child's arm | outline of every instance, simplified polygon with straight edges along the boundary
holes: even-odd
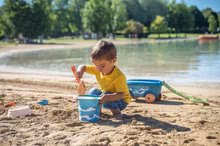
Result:
[[[101,104],[106,103],[112,101],[114,101],[122,99],[124,97],[124,93],[122,92],[117,92],[115,93],[110,93],[102,94],[100,100],[100,102]]]
[[[84,73],[86,70],[86,65],[79,65],[76,72],[76,76],[80,79],[82,78]]]

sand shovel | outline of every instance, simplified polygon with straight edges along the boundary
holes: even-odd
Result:
[[[77,71],[75,66],[71,66],[71,69],[74,75],[75,79],[75,80],[78,84],[79,86],[82,82],[84,87],[82,91],[79,87],[78,85],[77,89],[77,92],[80,93],[85,93],[86,92],[86,88],[83,80],[81,81],[78,77],[76,73],[76,71]]]

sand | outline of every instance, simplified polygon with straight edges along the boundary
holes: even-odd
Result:
[[[177,84],[169,83],[172,87],[187,94],[197,96],[201,98],[205,98],[209,100],[209,105],[198,104],[194,104],[187,100],[172,93],[164,87],[162,89],[162,100],[152,104],[146,103],[142,97],[137,100],[132,100],[128,107],[122,113],[128,115],[122,120],[117,120],[111,117],[111,113],[103,109],[103,113],[108,114],[96,123],[83,123],[79,121],[78,102],[72,98],[77,97],[76,90],[77,85],[72,77],[56,76],[50,76],[34,74],[23,74],[8,72],[0,72],[0,95],[5,94],[4,101],[5,104],[11,101],[15,101],[17,105],[29,105],[32,111],[32,115],[21,118],[13,118],[7,117],[9,107],[5,108],[5,112],[0,117],[0,146],[9,145],[36,145],[40,146],[49,145],[71,145],[113,145],[117,146],[122,145],[130,145],[134,146],[143,145],[152,145],[156,146],[165,145],[169,146],[174,145],[201,146],[199,145],[210,146],[220,145],[220,83],[204,82]],[[0,52],[13,51],[19,51],[37,49],[44,49],[70,47],[75,47],[90,46],[95,43],[91,42],[86,44],[80,43],[61,45],[21,45],[10,47],[0,47]],[[85,79],[87,89],[98,85],[94,80]],[[47,105],[41,106],[36,103],[46,98],[50,103]],[[116,42],[116,44],[122,44],[127,42]]]

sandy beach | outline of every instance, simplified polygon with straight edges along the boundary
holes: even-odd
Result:
[[[97,146],[102,145],[121,146],[136,146],[140,145],[159,146],[163,145],[168,146],[215,146],[220,145],[220,82],[200,82],[180,84],[176,84],[168,83],[174,88],[187,94],[208,99],[210,105],[195,104],[173,93],[164,87],[162,89],[162,100],[151,104],[145,102],[141,97],[137,100],[133,100],[122,113],[128,115],[121,121],[112,118],[110,112],[106,110],[102,112],[109,116],[102,117],[97,123],[83,123],[79,121],[78,104],[74,97],[77,97],[76,90],[76,84],[73,77],[59,76],[50,76],[34,74],[26,74],[7,72],[0,72],[0,95],[4,95],[4,105],[11,101],[15,101],[17,105],[29,105],[32,111],[32,115],[21,118],[12,118],[7,116],[10,107],[5,107],[5,112],[0,115],[0,146],[5,146],[18,145],[22,146],[27,145],[47,146],[62,145],[68,146],[83,145],[92,145]],[[4,47],[0,47],[0,54],[9,51],[28,51],[36,49],[69,48],[79,48],[92,46],[96,42],[91,42],[85,43],[81,42],[75,43],[57,45],[21,45]],[[97,86],[95,80],[85,80],[87,89]],[[36,103],[46,98],[50,104],[42,106]],[[137,41],[130,42],[122,41],[116,41],[115,44],[117,45],[129,43],[137,43]]]

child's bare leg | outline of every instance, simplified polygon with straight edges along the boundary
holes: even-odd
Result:
[[[108,114],[102,113],[102,108],[100,108],[100,117],[104,119],[109,119],[110,117]]]
[[[119,109],[110,109],[113,115],[117,115],[122,113],[121,112]]]
[[[115,118],[117,119],[121,119],[122,118],[121,111],[118,109],[110,109],[110,110]]]
[[[102,109],[101,105],[99,105],[100,107],[100,116],[102,113]]]

